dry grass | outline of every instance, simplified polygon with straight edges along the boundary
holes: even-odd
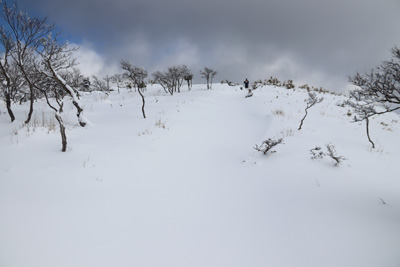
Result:
[[[272,113],[274,115],[281,116],[285,116],[285,112],[281,109],[275,109],[277,110],[273,110]]]
[[[160,118],[156,120],[155,125],[156,127],[164,129],[167,129],[166,125],[167,124],[160,119],[162,118]]]

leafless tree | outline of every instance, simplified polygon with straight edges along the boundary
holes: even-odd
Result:
[[[205,66],[203,70],[200,70],[201,77],[206,79],[207,83],[207,89],[212,89],[212,81],[215,76],[217,73],[218,72],[210,68],[206,67]]]
[[[72,70],[70,70],[68,69],[61,73],[60,74],[67,83],[70,84],[71,87],[75,89],[84,89],[83,87],[83,83],[84,77],[79,68],[72,68]],[[77,94],[79,94],[79,90],[75,90]]]
[[[308,110],[315,105],[323,101],[323,98],[317,98],[316,94],[312,92],[308,92],[309,98],[305,100],[307,104],[306,108],[305,109],[305,114],[301,121],[300,125],[298,129],[299,130],[301,130],[303,123],[305,119],[308,114]]]
[[[179,65],[177,66],[172,66],[167,68],[169,69],[165,72],[162,72],[158,71],[152,74],[154,81],[162,86],[165,92],[169,92],[172,95],[176,92],[180,93],[180,89],[185,78],[185,76],[189,76],[191,75],[191,71],[189,69],[186,65]]]
[[[123,77],[124,76],[120,74],[116,74],[111,77],[112,81],[112,82],[116,84],[118,89],[118,93],[120,93],[120,87],[124,80]]]
[[[187,73],[184,77],[184,80],[187,82],[188,86],[188,90],[190,91],[192,87],[193,76],[195,76],[191,73]]]
[[[94,75],[92,77],[92,81],[91,85],[95,91],[101,91],[105,93],[107,95],[109,95],[107,88],[107,85],[104,80],[101,79]]]
[[[185,65],[181,65],[180,67],[179,65],[179,78],[181,82],[180,84],[182,85],[183,80],[186,80],[188,84],[188,90],[190,90],[191,86],[192,78],[193,80],[193,75],[190,69]]]
[[[172,80],[168,77],[167,73],[164,73],[160,71],[156,71],[156,72],[152,74],[155,83],[156,83],[160,84],[163,88],[166,93],[170,93],[172,96],[174,91],[173,88],[173,84]]]
[[[28,116],[25,123],[30,121],[33,111],[33,101],[36,94],[45,97],[48,105],[55,113],[55,117],[59,124],[62,141],[62,151],[66,151],[67,145],[67,140],[65,132],[65,124],[61,115],[64,105],[63,98],[67,95],[71,97],[73,105],[76,107],[79,124],[84,127],[87,123],[83,113],[83,109],[78,96],[78,81],[74,89],[72,85],[80,72],[72,69],[76,64],[71,54],[77,49],[69,46],[66,42],[60,42],[58,38],[59,34],[54,32],[54,25],[47,24],[47,18],[42,19],[36,17],[32,17],[26,12],[19,11],[16,4],[10,6],[5,2],[0,1],[2,9],[2,17],[7,25],[1,29],[2,45],[6,44],[10,47],[10,51],[9,55],[25,83],[29,88],[30,94],[30,108]],[[7,61],[1,61],[2,70],[6,70],[7,66],[10,66]]]
[[[10,6],[5,1],[1,2],[2,11],[1,15],[5,23],[9,33],[7,35],[12,48],[11,56],[16,63],[30,90],[30,109],[25,123],[29,122],[33,113],[33,106],[36,88],[35,83],[37,82],[35,72],[32,68],[33,63],[36,59],[35,52],[42,44],[42,39],[47,37],[54,30],[54,25],[48,24],[47,18],[39,19],[41,18],[31,17],[28,13],[20,11],[15,3]]]
[[[11,105],[19,91],[24,84],[25,80],[23,79],[18,67],[11,57],[13,46],[13,44],[9,42],[12,40],[10,33],[5,31],[4,27],[0,27],[0,43],[1,47],[0,51],[0,89],[4,98],[6,105],[7,111],[9,115],[12,123],[15,119],[15,116],[12,110]]]
[[[130,62],[125,61],[121,61],[121,68],[126,71],[123,73],[124,77],[125,77],[131,81],[138,89],[138,91],[142,99],[142,113],[144,118],[146,118],[145,111],[144,106],[145,108],[145,99],[142,91],[146,86],[144,79],[146,78],[148,74],[146,70],[144,68],[132,65]]]
[[[107,75],[102,79],[105,81],[107,90],[109,92],[111,91],[110,84],[112,81],[112,76]]]
[[[180,88],[183,81],[183,78],[181,74],[181,70],[179,66],[171,66],[173,67],[169,67],[168,70],[167,74],[172,82],[173,88],[171,89],[175,92],[180,92]]]
[[[72,98],[72,102],[75,107],[77,111],[77,116],[80,126],[84,127],[87,123],[86,119],[83,114],[83,109],[79,99],[76,92],[78,90],[73,88],[61,77],[60,72],[71,68],[75,66],[76,62],[74,58],[72,58],[72,54],[77,48],[68,46],[68,43],[62,43],[57,40],[57,33],[54,37],[50,35],[46,38],[41,38],[42,46],[36,49],[41,58],[41,63],[43,67],[45,74],[55,80],[62,90]]]
[[[90,78],[88,77],[84,78],[83,77],[81,87],[83,91],[90,91],[90,87],[91,83],[90,82]]]
[[[354,109],[357,115],[354,118],[354,122],[366,120],[366,131],[369,142],[372,144],[372,148],[375,148],[375,144],[372,141],[369,134],[369,118],[390,112],[400,109],[400,48],[395,47],[391,49],[393,59],[389,61],[385,61],[379,66],[364,75],[357,73],[352,77],[349,78],[350,83],[358,87],[350,92],[350,100],[346,102]]]
[[[59,128],[61,137],[62,145],[62,152],[65,152],[67,149],[67,145],[66,126],[61,114],[63,111],[64,103],[62,97],[59,93],[63,91],[63,89],[57,81],[50,76],[44,74],[42,79],[40,82],[40,89],[43,93],[45,97],[47,103],[50,108],[54,110],[54,114],[55,118],[59,124]]]
[[[48,34],[47,38],[42,38],[41,45],[36,50],[41,60],[35,65],[35,69],[40,75],[40,82],[35,84],[35,88],[43,92],[49,107],[53,109],[55,113],[55,117],[59,124],[62,141],[62,151],[65,152],[67,147],[67,139],[65,129],[65,124],[61,115],[64,103],[63,98],[64,94],[70,96],[77,111],[78,123],[83,127],[87,124],[86,119],[83,115],[83,109],[79,99],[76,93],[77,89],[72,88],[68,83],[61,75],[62,72],[67,72],[73,68],[76,64],[72,54],[77,49],[69,46],[67,43],[62,43],[58,41],[58,35],[56,34],[53,36]],[[49,98],[49,92],[51,92],[55,103],[52,104]]]

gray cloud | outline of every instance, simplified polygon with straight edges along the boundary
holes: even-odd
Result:
[[[199,68],[210,66],[219,71],[218,80],[227,79],[240,82],[246,77],[253,80],[276,76],[282,79],[294,79],[340,91],[346,84],[348,75],[371,68],[390,57],[389,49],[400,42],[400,5],[398,0],[338,0],[334,1],[320,0],[250,0],[246,1],[226,0],[204,0],[200,1],[182,0],[117,0],[113,2],[102,0],[18,0],[20,8],[43,16],[47,16],[75,42],[88,43],[103,57],[105,64],[117,66],[122,57],[144,66],[151,71],[175,64],[188,64],[197,75]]]

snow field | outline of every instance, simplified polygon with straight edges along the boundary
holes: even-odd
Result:
[[[81,97],[90,126],[83,128],[78,126],[72,105],[66,110],[68,151],[60,153],[61,142],[58,132],[41,126],[20,128],[26,107],[14,106],[18,120],[11,125],[6,114],[0,116],[0,142],[2,150],[0,172],[0,266],[10,267],[29,266],[305,266],[399,266],[400,230],[400,184],[397,176],[400,143],[398,137],[400,119],[397,114],[387,114],[371,121],[371,135],[378,148],[372,151],[365,134],[365,124],[351,123],[347,108],[339,106],[345,97],[322,93],[324,101],[310,109],[301,131],[297,130],[305,108],[306,91],[267,87],[255,90],[253,97],[244,98],[246,92],[236,87],[214,84],[213,90],[205,90],[205,85],[195,85],[192,91],[168,96],[157,86],[150,86],[145,94],[147,119],[141,118],[141,98],[134,92],[113,93],[108,96],[95,92]],[[328,157],[312,160],[309,150],[317,146],[323,147],[330,142],[346,160],[337,168]],[[276,153],[264,155],[252,148],[266,139],[284,137],[284,143],[275,147]],[[51,113],[40,100],[35,106],[39,117],[51,118]]]

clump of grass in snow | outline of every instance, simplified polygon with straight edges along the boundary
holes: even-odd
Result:
[[[155,123],[155,126],[163,129],[167,129],[165,122],[162,121],[161,118],[159,119],[157,119]]]
[[[138,136],[150,135],[153,133],[147,128],[143,131],[138,133]]]
[[[272,113],[274,115],[285,116],[285,112],[281,109],[275,109],[277,110],[273,110]]]

